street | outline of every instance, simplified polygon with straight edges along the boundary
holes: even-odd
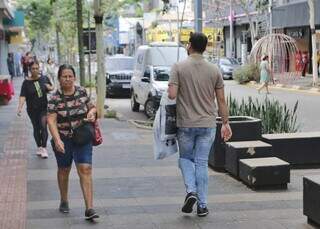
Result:
[[[319,104],[319,99],[320,95],[314,94],[308,94],[302,91],[292,91],[277,89],[271,89],[271,94],[267,96],[272,99],[276,99],[283,104],[286,103],[289,109],[293,109],[294,106],[297,100],[298,102],[297,121],[300,125],[299,131],[318,131],[320,126],[320,118],[318,118],[320,115],[320,106],[315,106],[315,104]],[[143,106],[140,106],[140,112],[132,112],[130,105],[130,98],[106,98],[106,104],[111,108],[122,114],[126,120],[134,119],[135,120],[148,120],[143,111]],[[231,80],[225,80],[225,95],[227,96],[231,93],[232,97],[237,99],[239,102],[244,98],[251,96],[258,99],[262,101],[266,96],[265,92],[258,93],[256,89],[251,87],[239,85],[235,81]]]
[[[110,108],[111,109],[116,111],[122,115],[123,115],[123,118],[127,120],[141,120],[145,121],[148,119],[144,113],[144,109],[143,106],[140,106],[140,108],[139,112],[135,112],[131,111],[130,100],[130,98],[106,98],[105,103],[105,105],[109,106]]]

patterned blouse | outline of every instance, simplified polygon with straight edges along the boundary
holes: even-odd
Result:
[[[94,104],[90,100],[85,89],[81,87],[75,86],[75,91],[73,95],[64,95],[65,100],[67,103],[69,110],[70,117],[72,128],[73,129],[81,125],[84,118],[86,118],[87,114],[90,109],[94,107]],[[71,136],[71,130],[69,122],[69,118],[67,116],[67,112],[64,100],[63,99],[61,90],[57,90],[50,98],[48,105],[48,113],[50,114],[57,113],[57,125],[60,136],[70,138]]]

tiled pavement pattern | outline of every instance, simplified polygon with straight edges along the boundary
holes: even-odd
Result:
[[[18,97],[16,95],[9,105],[5,106],[0,106],[0,229],[22,229],[26,227],[26,196],[27,188],[26,186],[27,176],[26,172],[27,168],[27,159],[26,155],[27,151],[26,147],[27,141],[26,121],[25,117],[15,117]],[[15,80],[15,89],[16,93],[19,93],[19,88],[22,81],[21,80]]]
[[[38,159],[34,154],[29,154],[28,175],[28,197],[27,228],[33,229],[50,227],[51,228],[110,228],[114,229],[127,228],[153,228],[176,229],[181,228],[226,229],[245,228],[274,229],[313,228],[306,223],[306,218],[302,212],[302,176],[306,174],[320,174],[319,170],[292,170],[292,180],[287,191],[252,191],[244,185],[227,175],[210,171],[209,198],[210,215],[205,218],[198,218],[195,214],[187,215],[181,214],[180,209],[185,195],[182,181],[177,165],[176,156],[160,161],[153,160],[152,147],[152,136],[149,130],[138,129],[125,122],[121,122],[113,120],[106,120],[102,122],[105,144],[95,149],[94,156],[94,175],[95,205],[101,216],[97,224],[92,225],[83,219],[84,207],[78,178],[74,168],[70,180],[70,202],[71,212],[67,215],[60,214],[57,209],[59,202],[58,188],[56,182],[56,166],[52,153],[47,160]]]
[[[94,172],[95,205],[101,216],[95,225],[84,220],[84,206],[78,178],[74,168],[71,175],[69,191],[71,212],[66,215],[58,212],[59,197],[56,179],[56,163],[51,151],[48,159],[44,160],[35,156],[35,148],[30,123],[27,124],[28,146],[21,150],[27,149],[27,174],[24,168],[25,164],[16,162],[23,158],[23,151],[18,151],[18,155],[9,158],[11,163],[18,163],[19,166],[8,165],[8,160],[4,157],[5,153],[1,152],[0,166],[1,170],[0,190],[6,189],[6,199],[0,202],[2,212],[0,216],[1,229],[24,228],[23,199],[25,195],[23,181],[27,178],[27,228],[34,229],[43,228],[58,229],[71,228],[78,229],[87,228],[136,229],[169,228],[201,229],[257,229],[305,229],[314,228],[307,224],[302,212],[302,175],[320,174],[318,169],[306,170],[293,170],[291,174],[291,182],[286,191],[253,191],[226,174],[210,171],[209,190],[209,204],[210,214],[205,218],[198,218],[195,214],[185,215],[180,212],[181,206],[185,196],[182,180],[177,165],[177,155],[162,161],[153,161],[152,144],[152,132],[148,130],[137,129],[126,122],[121,122],[114,120],[102,120],[102,125],[104,132],[104,145],[95,149],[93,162]],[[18,120],[12,115],[3,115],[4,110],[10,107],[0,107],[0,125],[6,125],[9,131],[13,120]],[[4,144],[3,134],[8,132],[1,130],[0,142],[2,152]],[[4,178],[15,182],[15,186],[3,184]],[[6,224],[13,218],[17,221],[13,225]],[[6,149],[12,149],[13,144],[7,144]],[[20,208],[13,205],[22,201]],[[16,168],[9,172],[6,167]],[[22,146],[23,136],[21,142],[17,141]],[[6,119],[4,124],[2,117]],[[16,219],[20,219],[21,225]]]

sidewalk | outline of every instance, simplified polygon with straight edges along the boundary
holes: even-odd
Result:
[[[149,229],[153,228],[174,229],[184,228],[188,229],[201,228],[233,229],[237,228],[256,229],[274,228],[272,229],[313,228],[308,226],[302,212],[302,176],[308,174],[320,174],[320,170],[292,170],[291,182],[287,191],[263,191],[255,192],[226,174],[210,171],[209,196],[209,203],[210,215],[205,218],[200,218],[193,214],[189,216],[181,214],[180,209],[185,196],[182,180],[178,169],[176,156],[160,161],[153,160],[152,145],[152,132],[148,130],[137,129],[126,122],[121,122],[114,120],[102,120],[105,143],[94,151],[94,175],[95,205],[101,216],[98,224],[91,225],[83,220],[84,206],[78,180],[74,167],[70,181],[70,201],[71,211],[69,215],[64,215],[58,212],[59,197],[56,181],[56,167],[54,158],[51,153],[48,160],[39,159],[33,154],[29,153],[28,179],[28,212],[27,225],[29,229],[46,228],[48,224],[52,228],[105,228],[120,229],[130,228]],[[29,151],[34,147],[30,146]]]
[[[27,190],[26,183],[27,178],[26,174],[27,166],[27,162],[26,153],[27,155],[26,145],[29,140],[26,135],[26,121],[25,117],[19,118],[16,116],[16,112],[18,100],[22,78],[14,78],[15,84],[15,96],[8,106],[0,106],[0,229],[20,229],[25,228],[26,220],[26,194]]]
[[[320,96],[320,80],[319,78],[318,85],[314,87],[312,84],[313,84],[313,79],[311,74],[306,74],[306,76],[305,77],[293,78],[289,80],[283,80],[283,82],[276,82],[274,85],[271,81],[269,84],[269,87],[273,89],[277,89],[293,91],[298,91],[315,94],[319,94]],[[253,81],[251,82],[253,83],[249,82],[253,85],[255,85],[259,84]]]
[[[49,146],[49,158],[45,160],[37,157],[35,153],[35,146],[29,121],[25,122],[26,117],[19,120],[13,116],[17,101],[16,99],[7,107],[0,107],[0,125],[7,125],[10,133],[7,137],[4,145],[0,142],[4,150],[0,160],[1,166],[0,201],[2,213],[0,217],[0,229],[22,228],[39,229],[47,228],[58,229],[104,228],[119,229],[180,229],[258,229],[303,229],[314,228],[306,224],[307,220],[302,211],[302,179],[303,175],[320,174],[320,170],[315,169],[305,170],[291,170],[291,182],[286,191],[253,191],[238,181],[223,173],[209,172],[209,206],[210,214],[205,218],[199,218],[195,214],[187,215],[182,214],[180,209],[185,195],[183,183],[177,164],[177,155],[161,161],[153,160],[152,139],[152,131],[137,128],[128,123],[111,119],[105,119],[101,121],[104,137],[104,145],[95,148],[93,160],[94,193],[95,205],[101,217],[95,225],[84,220],[84,205],[78,178],[74,166],[70,178],[69,194],[71,211],[69,214],[62,214],[58,212],[59,196],[56,178],[56,161]],[[21,166],[7,166],[8,162],[17,163]],[[8,184],[8,178],[15,183]],[[2,138],[5,132],[0,132]]]

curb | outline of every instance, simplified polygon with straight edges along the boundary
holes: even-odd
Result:
[[[313,94],[320,95],[320,88],[314,87],[313,87],[306,89],[305,87],[296,85],[292,85],[290,86],[282,84],[276,84],[274,85],[269,85],[269,88],[273,89],[277,89],[289,91],[293,91],[307,93]],[[254,81],[250,81],[249,83],[245,84],[247,86],[257,88],[257,87],[259,84],[258,83]]]
[[[119,121],[127,121],[123,115],[117,111],[116,110],[116,115],[115,119]]]
[[[142,129],[153,130],[153,127],[142,125],[144,124],[139,124],[139,122],[142,123],[151,123],[147,121],[133,120],[129,120],[127,121],[136,127]]]

